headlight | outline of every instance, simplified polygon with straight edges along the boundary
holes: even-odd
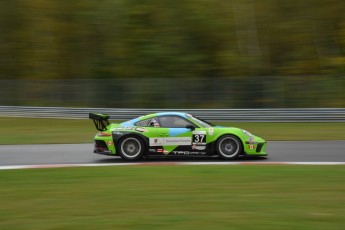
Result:
[[[242,129],[242,132],[246,134],[247,136],[251,137],[255,136],[254,135],[247,131]]]

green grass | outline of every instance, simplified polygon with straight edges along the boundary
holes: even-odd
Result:
[[[345,140],[345,122],[341,123],[337,123],[235,123],[231,123],[231,125],[245,129],[267,140],[284,140],[289,141],[312,140]],[[224,123],[223,126],[229,125],[229,123]]]
[[[283,166],[279,165],[239,166],[169,166],[130,166],[83,168],[8,170],[0,171],[0,229],[32,229],[36,230],[45,229],[159,229],[255,229],[259,230],[280,229],[308,230],[343,229],[345,225],[345,166]]]
[[[34,144],[57,143],[81,143],[92,142],[96,130],[91,120],[83,119],[79,120],[75,119],[46,119],[24,118],[14,118],[0,117],[0,144]],[[345,140],[345,123],[217,123],[218,125],[231,126],[243,128],[267,140]]]
[[[50,119],[28,118],[14,118],[0,117],[0,132],[1,136],[0,140],[0,144],[38,144],[61,143],[81,143],[92,142],[93,138],[97,131],[94,126],[93,122],[91,120],[83,119]]]

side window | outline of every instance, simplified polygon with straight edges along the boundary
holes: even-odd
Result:
[[[150,125],[152,118],[148,118],[150,119],[144,119],[146,120],[139,121],[135,123],[135,126],[144,126],[145,127],[150,126]]]
[[[161,127],[172,128],[185,128],[187,124],[188,125],[191,125],[195,127],[196,126],[187,120],[181,117],[177,116],[162,116],[158,118],[160,123]]]
[[[153,127],[158,127],[160,126],[156,117],[151,118],[147,119],[140,121],[139,121],[134,124],[135,126],[150,127],[150,126]]]

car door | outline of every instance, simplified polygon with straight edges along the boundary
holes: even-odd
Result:
[[[167,154],[167,151],[164,151],[163,146],[163,138],[167,135],[168,131],[168,128],[166,128],[160,127],[157,117],[153,117],[143,120],[139,121],[135,123],[135,126],[142,128],[143,128],[148,131],[145,134],[145,136],[148,140],[148,152],[151,154],[156,154],[160,155],[163,153]]]
[[[196,125],[185,118],[177,115],[166,115],[158,117],[159,127],[156,127],[161,142],[164,149],[172,155],[191,155],[206,154],[206,131]]]

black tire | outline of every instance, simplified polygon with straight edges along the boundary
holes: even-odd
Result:
[[[141,159],[145,151],[146,147],[142,139],[138,137],[134,136],[127,136],[120,140],[120,142],[118,144],[117,148],[119,151],[119,155],[124,159],[130,161],[135,161]]]
[[[232,160],[237,158],[243,151],[243,147],[242,143],[238,137],[231,135],[224,135],[217,140],[216,146],[216,150],[219,156],[223,158],[223,159]]]

